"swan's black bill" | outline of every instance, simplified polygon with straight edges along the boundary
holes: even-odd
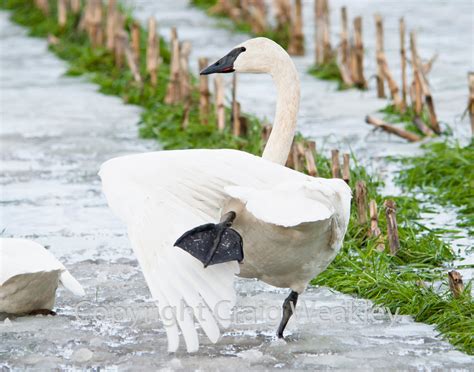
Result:
[[[185,233],[176,241],[174,245],[184,250],[202,262],[205,266],[237,260],[240,263],[243,259],[243,243],[242,238],[239,233],[230,227],[236,216],[235,212],[230,212],[224,215],[220,223],[216,224],[207,224],[199,226],[190,230]]]
[[[204,69],[199,73],[202,75],[206,75],[216,73],[229,73],[234,72],[234,63],[237,58],[240,54],[246,50],[245,47],[238,47],[240,48],[235,48],[225,56],[213,64],[210,65]]]

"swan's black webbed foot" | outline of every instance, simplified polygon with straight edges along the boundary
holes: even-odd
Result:
[[[186,232],[175,242],[175,246],[179,247],[192,255],[203,263],[204,267],[215,264],[236,260],[240,263],[243,259],[243,245],[242,238],[238,232],[231,228],[233,222],[236,216],[235,212],[231,211],[222,216],[220,224],[207,224],[199,226]]]
[[[293,314],[298,298],[298,293],[294,291],[292,291],[288,297],[285,300],[282,307],[283,308],[283,312],[282,319],[281,321],[277,332],[278,338],[283,338],[283,333],[290,318]]]

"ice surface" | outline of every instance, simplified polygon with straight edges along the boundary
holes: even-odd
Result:
[[[244,368],[275,369],[308,369],[337,368],[370,370],[381,369],[471,368],[474,360],[440,339],[433,327],[412,321],[410,317],[391,318],[380,310],[372,311],[370,303],[333,292],[325,288],[312,288],[299,298],[296,316],[289,322],[286,341],[274,339],[280,309],[287,292],[254,281],[238,280],[236,286],[239,296],[234,322],[216,346],[205,340],[199,352],[188,356],[182,347],[176,354],[167,354],[165,333],[137,262],[126,239],[124,226],[111,214],[101,193],[97,172],[102,161],[120,154],[146,151],[156,148],[156,143],[138,139],[136,128],[139,112],[137,107],[122,104],[118,98],[104,96],[96,92],[97,88],[76,78],[62,77],[66,65],[49,53],[44,40],[27,38],[25,30],[11,24],[6,13],[0,14],[1,89],[0,106],[1,171],[0,176],[2,207],[0,226],[6,236],[33,238],[48,247],[83,285],[87,294],[85,298],[76,298],[63,289],[59,289],[56,309],[59,315],[9,319],[0,323],[0,366],[22,369],[32,367],[48,370],[54,368],[97,368],[139,370],[171,369],[236,370]]]

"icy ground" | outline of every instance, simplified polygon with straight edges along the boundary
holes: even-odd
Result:
[[[62,289],[58,290],[57,316],[9,319],[0,323],[0,367],[19,369],[32,367],[49,370],[55,367],[143,370],[168,369],[237,369],[249,368],[318,369],[332,367],[366,370],[385,369],[471,369],[474,358],[454,350],[452,346],[440,340],[431,326],[414,322],[408,317],[391,318],[380,311],[372,312],[368,303],[321,288],[310,289],[300,299],[297,316],[289,322],[287,344],[273,339],[278,320],[278,310],[287,293],[250,281],[238,280],[236,285],[239,295],[235,322],[225,333],[217,346],[205,341],[199,352],[188,356],[182,348],[176,355],[166,353],[166,338],[142,275],[125,235],[125,229],[110,213],[101,192],[97,172],[102,161],[117,155],[155,149],[157,144],[138,139],[135,125],[139,115],[139,108],[123,105],[118,98],[105,96],[96,92],[96,87],[76,78],[62,77],[67,67],[47,51],[45,41],[26,37],[26,31],[8,21],[8,14],[1,12],[0,16],[1,90],[0,119],[1,161],[0,186],[2,208],[0,226],[4,236],[32,238],[45,245],[64,263],[86,288],[86,298],[76,298]]]

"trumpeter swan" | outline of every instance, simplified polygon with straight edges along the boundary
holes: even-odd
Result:
[[[46,314],[51,313],[55,302],[55,295],[59,281],[66,288],[76,295],[81,296],[85,294],[83,288],[62,264],[48,251],[38,243],[24,239],[0,238],[0,313],[23,315],[34,313],[41,313]]]
[[[201,74],[236,72],[267,73],[273,77],[278,94],[275,119],[270,137],[261,157],[234,150],[187,150],[154,152],[115,158],[103,164],[100,171],[104,191],[110,207],[127,225],[130,241],[139,261],[152,295],[157,301],[167,334],[169,351],[176,351],[179,345],[179,328],[183,334],[188,352],[197,351],[199,344],[195,323],[195,318],[213,343],[220,337],[219,323],[226,328],[230,322],[230,313],[236,299],[233,284],[235,274],[249,278],[257,278],[273,286],[290,288],[291,292],[283,306],[283,318],[277,333],[281,337],[298,298],[312,278],[325,269],[340,249],[349,220],[351,191],[341,179],[314,178],[284,167],[293,140],[299,103],[299,78],[293,62],[285,50],[271,40],[264,38],[253,38],[238,46],[223,58],[203,70]]]

